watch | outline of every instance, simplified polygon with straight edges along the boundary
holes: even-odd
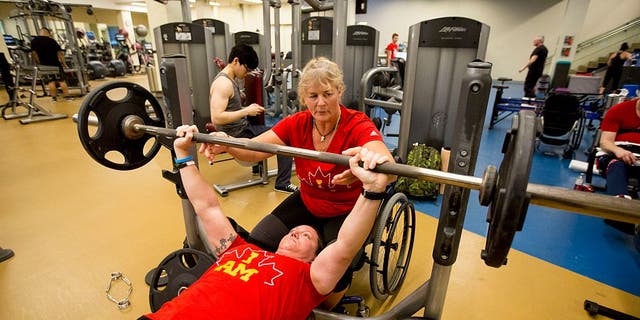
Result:
[[[191,165],[195,165],[195,161],[191,160],[186,162],[180,163],[176,163],[175,166],[177,170],[179,170],[186,167]]]
[[[386,192],[373,192],[363,189],[362,192],[363,197],[370,200],[382,200],[386,198],[387,194]]]

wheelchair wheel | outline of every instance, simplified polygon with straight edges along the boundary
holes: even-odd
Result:
[[[370,285],[374,296],[381,300],[386,299],[388,295],[396,293],[399,289],[403,282],[407,271],[411,256],[414,238],[415,226],[415,210],[413,205],[403,193],[395,193],[382,207],[382,211],[379,215],[374,228],[373,240],[370,257]]]

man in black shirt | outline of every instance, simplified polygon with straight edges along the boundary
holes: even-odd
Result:
[[[64,56],[64,52],[58,43],[51,37],[51,33],[49,29],[44,27],[39,30],[39,36],[36,36],[31,42],[32,54],[34,61],[37,65],[54,66],[59,68],[59,74],[47,75],[43,76],[43,81],[48,82],[49,91],[54,101],[56,101],[57,93],[57,88],[56,84],[58,84],[62,90],[65,97],[68,93],[68,87],[65,81],[65,75],[64,68],[68,68]]]
[[[535,97],[535,86],[537,81],[542,75],[546,59],[548,54],[548,49],[543,45],[544,39],[542,36],[536,36],[533,40],[533,44],[535,48],[531,54],[529,60],[526,65],[519,69],[519,72],[521,72],[528,68],[529,69],[526,77],[524,85],[524,89],[525,97]]]

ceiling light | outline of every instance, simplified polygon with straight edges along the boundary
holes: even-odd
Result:
[[[221,4],[217,2],[213,1],[209,1],[208,4],[212,6],[220,6]]]
[[[194,3],[197,1],[195,0],[189,0],[190,3]]]
[[[142,2],[132,2],[131,5],[136,6],[142,7],[146,7],[146,3]]]

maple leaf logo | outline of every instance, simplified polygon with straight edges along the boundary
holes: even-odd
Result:
[[[274,273],[278,273],[270,279],[272,280],[268,281],[263,282],[267,285],[272,286],[274,285],[274,280],[278,278],[284,274],[283,272],[276,268],[275,264],[276,263],[267,261],[273,258],[273,256],[267,256],[265,251],[264,253],[263,251],[264,257],[264,259],[257,263],[259,267],[269,266],[273,269]]]
[[[335,185],[331,183],[331,174],[329,173],[325,174],[319,166],[318,166],[315,172],[313,173],[310,171],[307,178],[300,177],[301,181],[311,186],[314,186],[320,189],[324,189],[325,184],[329,189],[333,189]]]

